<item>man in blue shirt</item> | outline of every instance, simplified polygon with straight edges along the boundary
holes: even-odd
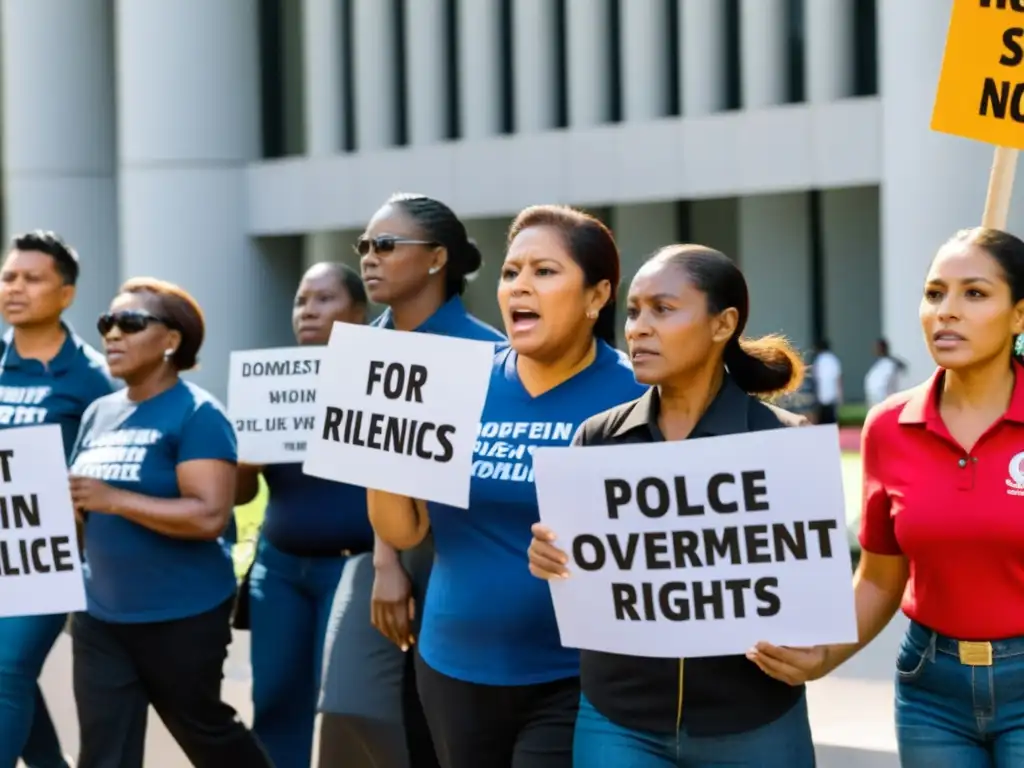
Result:
[[[15,237],[0,269],[0,311],[10,328],[0,344],[0,429],[55,423],[62,429],[65,458],[70,454],[83,412],[92,401],[114,390],[102,356],[82,341],[60,318],[73,301],[79,269],[77,254],[53,232],[32,232]],[[15,765],[20,756],[30,768],[66,768],[67,764],[37,681],[47,656],[65,624],[65,615],[0,618],[0,765]]]

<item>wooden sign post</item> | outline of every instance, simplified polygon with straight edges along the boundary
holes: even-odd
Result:
[[[999,229],[1006,228],[1019,152],[1024,146],[1024,0],[954,0],[939,84],[931,124],[933,130],[973,139],[996,145],[981,225]]]

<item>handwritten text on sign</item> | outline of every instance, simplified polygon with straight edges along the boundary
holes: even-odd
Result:
[[[538,449],[534,459],[541,518],[558,535],[556,545],[568,552],[570,577],[550,585],[564,646],[651,657],[696,657],[744,653],[757,640],[794,645],[855,641],[856,637],[838,439],[834,426],[775,430],[741,435],[645,445]]]
[[[493,365],[494,344],[483,342],[335,323],[321,367],[316,421],[304,466],[306,474],[465,508],[468,504],[473,448]]]
[[[69,490],[60,428],[55,425],[0,430],[0,617],[53,614],[84,610],[85,595],[77,542],[75,521]]]
[[[931,125],[933,130],[970,138],[996,145],[1024,149],[1024,17],[1024,0],[954,0],[954,4]]]
[[[309,435],[313,428],[316,410],[316,385],[323,347],[295,347],[231,352],[228,391],[228,411],[238,437],[240,461],[257,465],[301,462],[305,454]]]

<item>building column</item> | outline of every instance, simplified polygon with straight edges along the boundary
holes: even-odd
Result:
[[[66,316],[79,333],[96,343],[95,318],[108,307],[119,283],[113,35],[113,20],[107,0],[5,0],[0,6],[0,55],[2,59],[2,108],[5,119],[2,133],[4,228],[7,237],[32,228],[58,231],[80,254],[81,271],[76,300]]]
[[[980,225],[993,149],[988,145],[928,130],[953,0],[903,0],[878,4],[880,35],[880,92],[884,95],[885,107],[882,111],[882,188],[881,192],[882,252],[881,264],[883,330],[895,354],[906,360],[910,367],[906,384],[923,380],[934,368],[924,343],[917,315],[927,269],[938,248],[958,229]],[[1019,204],[1011,208],[1008,229],[1019,233],[1024,225],[1024,208]]]
[[[851,0],[814,0],[804,4],[805,14],[805,47],[804,68],[808,101],[812,103],[826,103],[851,96],[854,89],[854,8]]]
[[[352,53],[352,60],[355,71],[355,106],[356,148],[360,151],[394,146],[397,133],[396,126],[398,121],[397,74],[394,49],[396,39],[394,3],[377,0],[352,0],[352,43],[355,49]]]
[[[479,139],[497,135],[501,132],[502,108],[501,55],[501,10],[499,0],[459,0],[458,5],[458,35],[461,135],[463,139]]]
[[[537,132],[554,128],[556,121],[556,59],[557,47],[556,6],[554,0],[514,0],[513,11],[515,125],[517,132]]]
[[[622,56],[622,80],[624,91],[624,116],[627,121],[648,121],[667,115],[669,101],[668,10],[664,0],[630,0],[621,4],[622,20],[619,31]]]
[[[341,152],[344,145],[344,87],[342,46],[344,17],[340,0],[302,0],[302,18],[306,151],[308,155],[316,157],[327,156]]]
[[[588,127],[601,124],[609,120],[611,109],[611,93],[610,84],[612,76],[608,47],[611,40],[610,7],[608,0],[567,0],[567,40],[569,123],[572,128]]]
[[[269,346],[291,336],[288,330],[294,282],[280,277],[294,271],[263,252],[247,235],[246,165],[260,155],[257,1],[211,2],[207,0],[118,0],[116,6],[118,74],[118,146],[120,197],[121,273],[126,277],[149,275],[170,280],[190,291],[203,306],[208,330],[195,380],[222,396],[225,390],[228,354],[231,350]]]
[[[742,105],[744,109],[758,109],[785,103],[787,88],[787,0],[741,0],[740,43]]]
[[[407,42],[406,73],[410,145],[436,144],[447,137],[448,105],[450,98],[448,91],[447,57],[451,42],[447,40],[444,0],[416,0],[405,5],[405,38]]]
[[[681,0],[679,38],[682,42],[681,68],[682,100],[682,110],[685,117],[705,115],[723,110],[726,104],[726,73],[725,4],[723,0]]]

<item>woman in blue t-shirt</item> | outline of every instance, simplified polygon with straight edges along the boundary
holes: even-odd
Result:
[[[10,329],[0,344],[0,429],[37,424],[59,424],[63,433],[65,456],[70,454],[83,412],[92,401],[114,390],[101,355],[76,336],[60,318],[74,298],[79,266],[77,254],[53,232],[29,232],[15,237],[0,269],[0,309]],[[66,616],[62,614],[0,618],[0,766],[15,766],[20,756],[29,768],[66,768],[68,764],[62,753],[57,735],[37,681],[47,656],[65,624]]]
[[[434,552],[428,538],[418,548],[402,553],[378,540],[373,555],[350,558],[338,590],[328,632],[322,710],[320,765],[325,768],[343,764],[348,768],[434,768],[438,763],[416,690],[413,656],[404,654],[416,633],[417,605],[422,605]],[[386,328],[497,342],[504,338],[498,331],[469,314],[461,300],[467,275],[479,270],[483,258],[454,212],[440,201],[420,195],[397,194],[375,213],[356,245],[370,300],[388,307],[373,325]],[[373,627],[365,618],[372,612]]]
[[[252,691],[254,709],[253,728],[277,768],[309,768],[323,657],[324,640],[330,611],[347,556],[371,552],[374,536],[367,517],[365,488],[325,480],[303,474],[301,462],[265,466],[239,465],[235,504],[246,504],[257,495],[259,474],[263,475],[269,490],[269,499],[248,583],[251,639]],[[297,289],[292,314],[293,331],[299,345],[327,345],[334,322],[363,324],[366,319],[367,297],[358,273],[341,263],[320,263],[308,268]]]
[[[231,637],[230,621],[236,583],[229,549],[220,538],[232,514],[236,471],[236,437],[229,421],[212,395],[178,377],[195,366],[205,331],[203,316],[193,297],[173,284],[146,278],[127,281],[97,324],[112,375],[124,381],[127,389],[99,398],[85,413],[72,460],[70,487],[73,504],[83,519],[87,612],[76,615],[72,623],[74,688],[81,738],[79,768],[142,768],[148,705],[152,705],[193,765],[205,766],[271,766],[261,746],[221,697],[223,667]]]
[[[511,344],[499,346],[474,452],[469,509],[460,509],[377,492],[370,493],[370,518],[379,536],[400,549],[415,546],[430,525],[436,552],[418,643],[417,677],[421,699],[444,768],[563,768],[572,764],[573,729],[579,700],[579,653],[562,647],[548,590],[524,568],[532,527],[539,519],[531,456],[536,447],[568,445],[580,423],[592,415],[635,398],[642,392],[624,356],[614,348],[615,302],[620,270],[618,249],[609,230],[595,218],[562,206],[528,207],[513,221],[497,296]]]

